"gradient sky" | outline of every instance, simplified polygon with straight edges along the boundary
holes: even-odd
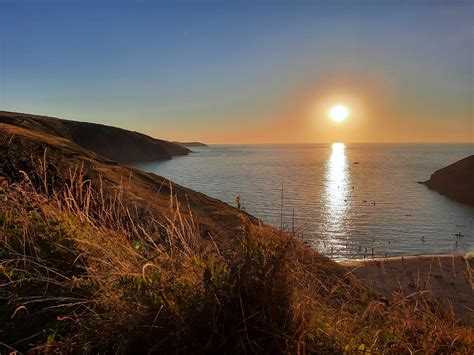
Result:
[[[359,142],[474,142],[473,89],[474,1],[294,1],[124,1],[52,1],[0,0],[0,110],[25,112],[114,125],[170,140],[197,140],[209,143],[256,143]],[[350,106],[351,116],[347,122],[337,125],[327,118],[327,110],[337,102]]]

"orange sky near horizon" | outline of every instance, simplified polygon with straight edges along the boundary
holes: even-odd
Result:
[[[275,105],[243,118],[235,116],[229,118],[227,124],[223,125],[218,121],[202,119],[195,127],[171,126],[167,129],[175,132],[163,138],[180,141],[200,141],[211,144],[264,144],[325,143],[337,142],[354,143],[424,143],[437,142],[442,143],[465,142],[474,143],[474,118],[472,111],[461,111],[457,117],[455,109],[448,112],[442,107],[424,107],[422,103],[417,103],[415,107],[397,102],[392,89],[387,85],[374,85],[369,82],[341,82],[335,81],[325,85],[319,89],[313,89],[305,86],[276,100]],[[330,119],[328,112],[335,104],[342,104],[349,109],[350,113],[346,121],[337,123]],[[150,132],[159,137],[163,130]]]

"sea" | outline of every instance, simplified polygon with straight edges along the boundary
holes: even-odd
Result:
[[[354,144],[335,143],[331,144],[259,145],[211,145],[207,147],[192,147],[193,153],[167,161],[160,161],[138,164],[137,168],[163,176],[179,184],[236,206],[236,197],[240,198],[246,211],[258,217],[264,222],[303,238],[305,242],[329,257],[338,260],[417,255],[474,252],[474,208],[447,198],[417,182],[427,180],[433,172],[474,153],[474,144]]]

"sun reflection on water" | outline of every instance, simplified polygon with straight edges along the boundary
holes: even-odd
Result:
[[[346,217],[349,205],[348,200],[350,193],[350,174],[348,166],[344,143],[333,143],[331,153],[327,161],[326,166],[324,191],[325,217],[326,230],[330,235],[343,237]],[[331,248],[337,249],[343,246],[334,245],[336,238],[331,238],[327,241],[330,242],[331,246],[326,246],[325,250]]]

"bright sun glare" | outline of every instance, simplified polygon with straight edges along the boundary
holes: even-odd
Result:
[[[332,120],[336,122],[341,122],[346,120],[349,115],[349,111],[345,106],[341,105],[336,105],[331,108],[329,112],[329,115]]]

